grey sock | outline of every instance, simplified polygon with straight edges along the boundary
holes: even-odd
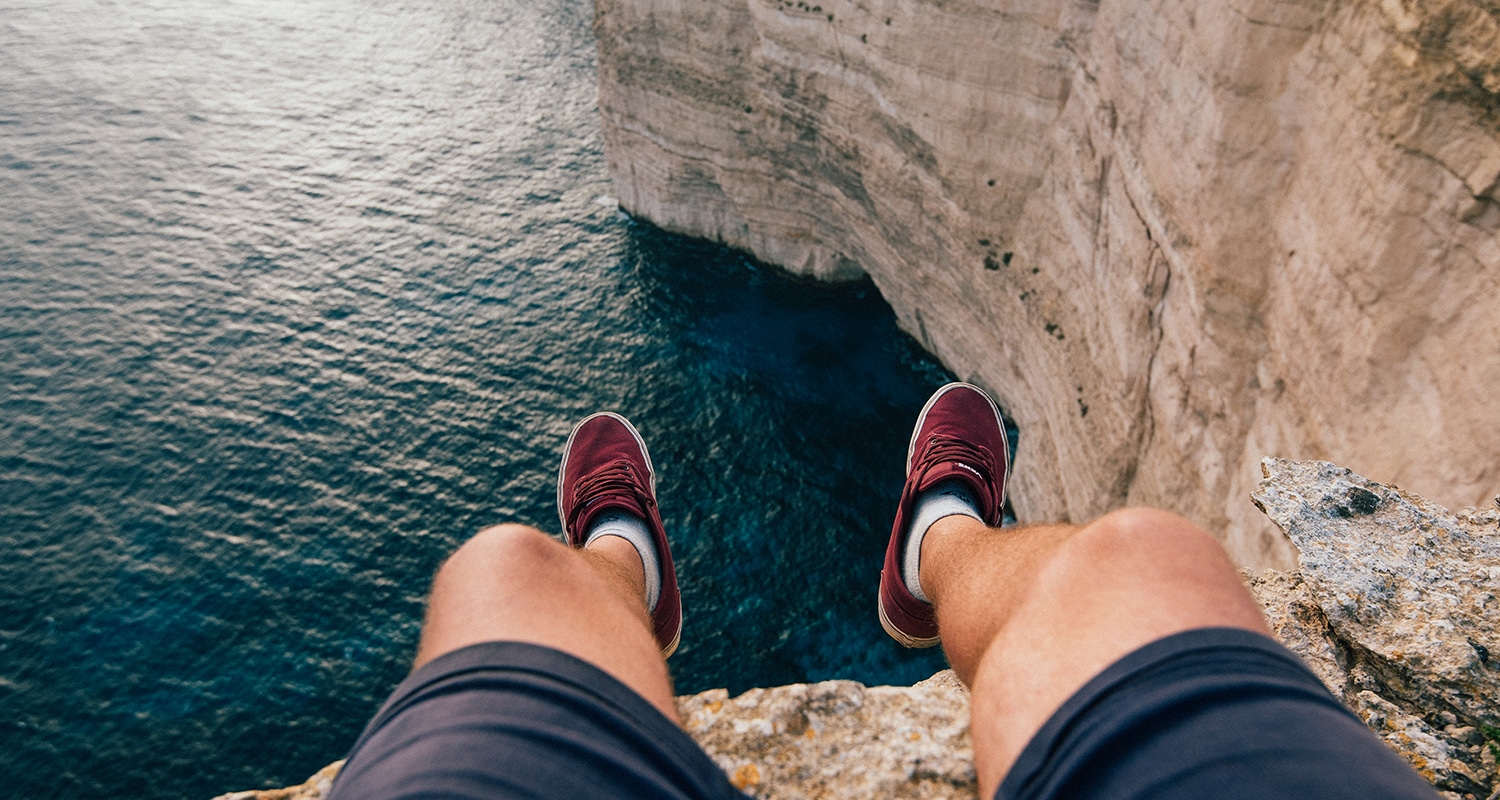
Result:
[[[929,528],[940,519],[954,515],[965,515],[983,521],[977,501],[962,481],[955,479],[942,482],[921,494],[915,502],[904,548],[902,563],[902,579],[908,590],[919,600],[930,602],[921,589],[919,578],[920,554],[922,542]]]
[[[635,548],[641,559],[645,575],[646,601],[648,610],[654,612],[661,590],[661,576],[659,559],[656,553],[654,539],[644,520],[622,511],[611,510],[606,512],[596,519],[586,535],[584,547],[587,547],[603,536],[616,536],[630,542]]]

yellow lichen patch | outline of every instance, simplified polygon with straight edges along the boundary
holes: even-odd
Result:
[[[735,770],[733,775],[731,781],[737,789],[742,790],[759,784],[761,779],[758,768],[754,763],[748,763]]]
[[[1435,770],[1431,768],[1427,759],[1410,751],[1402,753],[1421,776],[1430,783],[1436,782],[1437,776]]]
[[[815,737],[815,731],[810,727],[804,731],[803,736],[806,738],[811,739]]]
[[[717,713],[722,709],[723,703],[722,701],[715,700],[707,703],[706,708],[709,713]]]
[[[908,739],[914,742],[920,740],[921,736],[920,732],[913,731],[908,734]]]

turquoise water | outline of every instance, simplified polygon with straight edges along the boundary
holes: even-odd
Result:
[[[904,334],[870,284],[826,287],[792,279],[721,248],[686,241],[629,220],[614,207],[600,152],[589,6],[562,2],[57,1],[4,5],[0,17],[0,780],[13,797],[190,797],[295,782],[339,756],[410,663],[428,579],[446,553],[478,527],[510,519],[556,530],[552,482],[563,441],[574,420],[600,408],[630,415],[650,443],[685,600],[684,644],[671,664],[682,692],[833,678],[907,684],[943,666],[937,652],[907,653],[885,638],[874,615],[874,591],[911,422],[928,393],[948,376]]]

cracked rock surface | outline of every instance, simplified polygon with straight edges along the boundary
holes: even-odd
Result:
[[[1451,512],[1416,495],[1376,483],[1329,462],[1295,462],[1267,457],[1262,463],[1265,477],[1252,499],[1288,535],[1302,555],[1298,574],[1264,573],[1250,582],[1278,637],[1314,669],[1327,686],[1435,785],[1457,797],[1487,798],[1497,789],[1496,752],[1500,747],[1500,576],[1500,510]]]

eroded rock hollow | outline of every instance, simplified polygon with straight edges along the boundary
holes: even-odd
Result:
[[[1246,567],[1294,567],[1294,548],[1244,500],[1258,481],[1261,455],[1330,459],[1456,507],[1485,503],[1500,487],[1500,240],[1500,4],[1493,0],[1249,0],[1204,4],[1189,0],[968,2],[933,0],[596,0],[600,95],[607,158],[624,209],[670,230],[717,240],[794,271],[834,279],[869,274],[912,334],[959,375],[994,391],[1023,430],[1011,495],[1021,520],[1085,519],[1126,503],[1169,507],[1221,533],[1233,556]]]

